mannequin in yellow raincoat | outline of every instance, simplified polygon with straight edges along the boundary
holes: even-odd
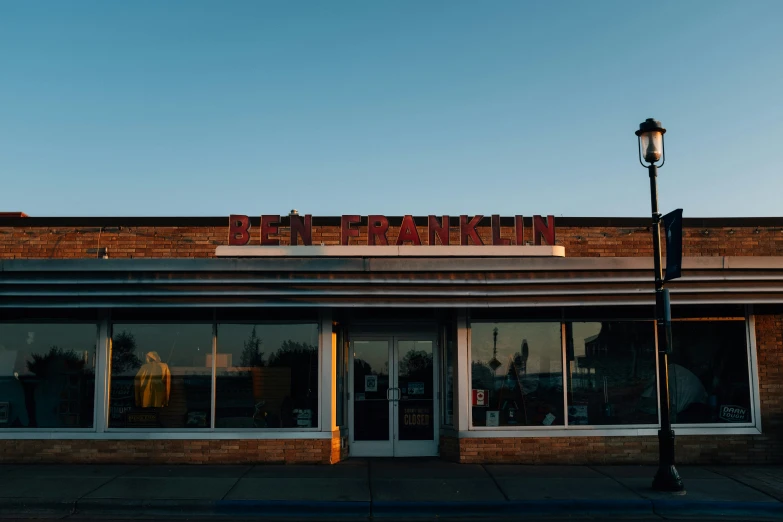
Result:
[[[151,351],[146,354],[146,362],[140,369],[136,375],[135,382],[135,403],[137,407],[149,408],[152,407],[164,407],[168,405],[169,399],[171,379],[171,374],[168,365],[161,362],[157,352]]]

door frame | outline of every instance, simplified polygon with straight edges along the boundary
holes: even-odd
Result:
[[[349,357],[348,366],[348,418],[350,455],[360,457],[426,457],[437,456],[439,452],[440,408],[441,395],[440,384],[440,340],[436,326],[429,328],[401,326],[399,328],[367,329],[353,329],[348,332]],[[399,341],[431,341],[433,358],[433,412],[432,416],[433,430],[433,439],[422,441],[402,441],[398,440],[399,412],[399,400],[388,400],[390,437],[388,441],[354,441],[355,427],[354,353],[353,342],[358,341],[388,341],[389,373],[389,385],[398,384],[398,375]]]

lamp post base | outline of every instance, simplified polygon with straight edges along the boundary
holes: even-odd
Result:
[[[674,432],[670,430],[659,430],[658,434],[659,442],[659,467],[654,478],[652,485],[653,490],[665,492],[679,492],[684,490],[684,484],[674,464]]]
[[[663,466],[659,468],[654,478],[652,485],[653,490],[665,492],[680,492],[684,490],[684,485],[675,466],[671,465],[672,466]]]

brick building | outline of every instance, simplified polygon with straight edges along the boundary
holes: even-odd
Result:
[[[562,218],[554,219],[349,216],[335,217],[268,216],[257,218],[41,218],[5,214],[0,215],[0,462],[214,463],[275,462],[331,463],[353,456],[434,456],[461,462],[550,463],[656,463],[658,418],[650,221],[633,218]],[[783,221],[778,218],[685,219],[683,277],[671,283],[674,345],[669,368],[678,463],[783,463],[783,378],[780,355],[783,350]]]

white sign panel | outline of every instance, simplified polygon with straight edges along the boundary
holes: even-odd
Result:
[[[492,411],[486,411],[486,426],[499,426],[499,411],[494,410]]]

